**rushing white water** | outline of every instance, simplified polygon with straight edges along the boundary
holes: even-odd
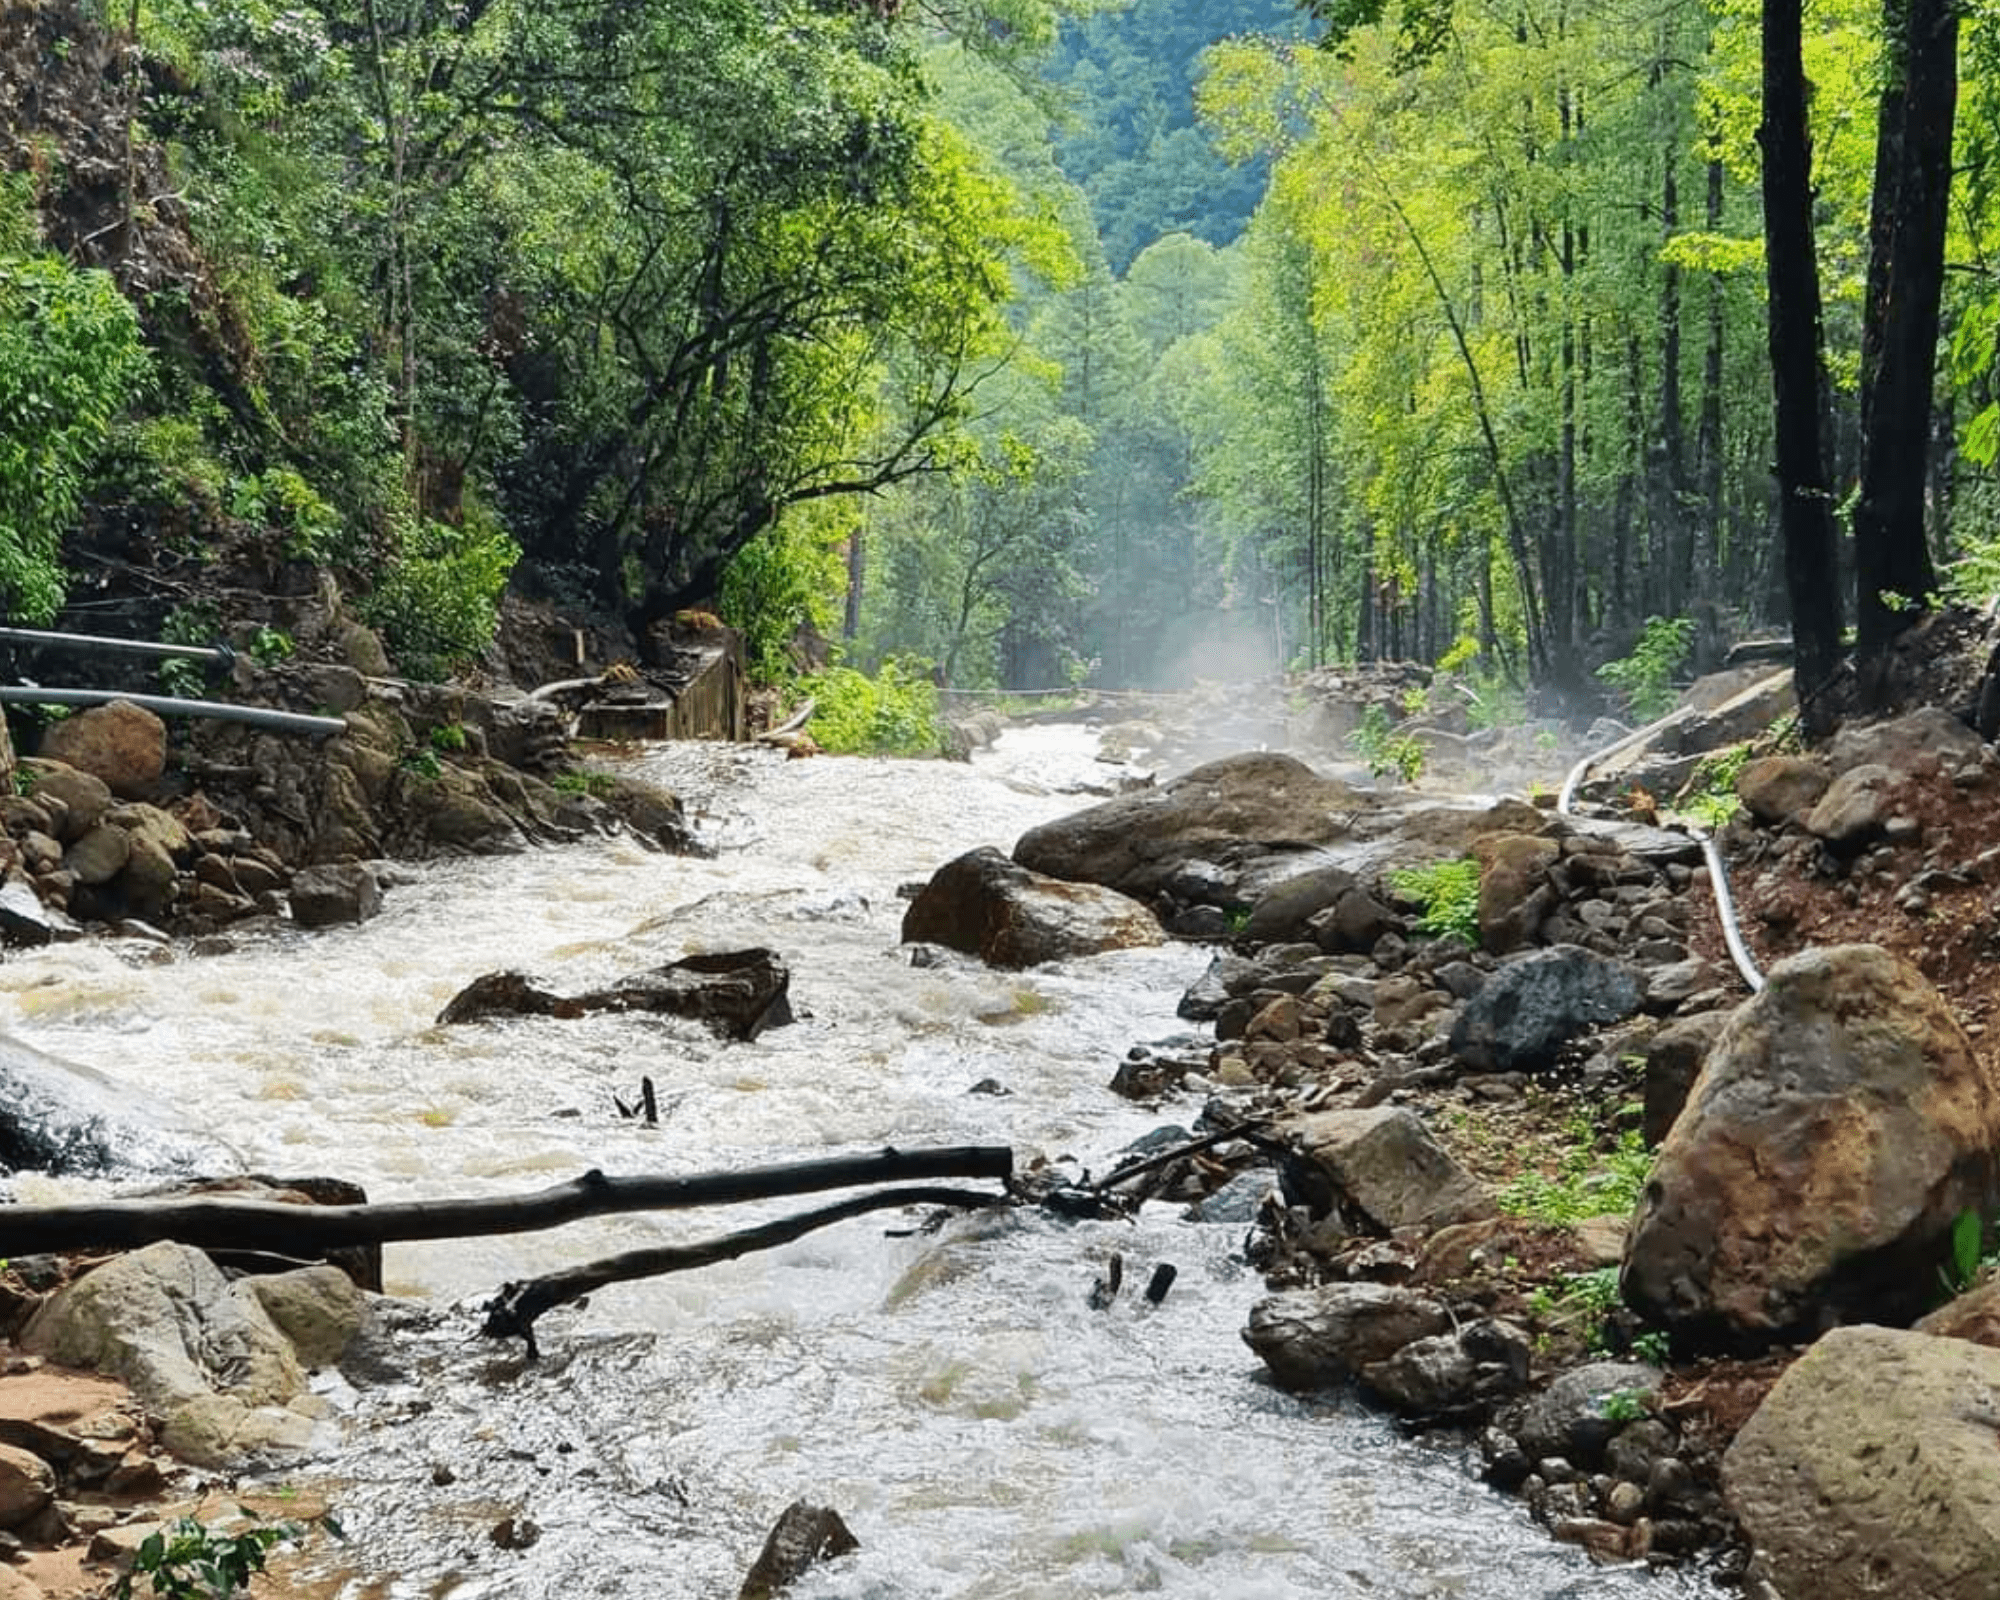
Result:
[[[1137,1224],[1062,1224],[1035,1214],[956,1219],[938,1234],[886,1239],[880,1217],[852,1222],[775,1252],[693,1274],[616,1287],[543,1321],[541,1364],[471,1337],[473,1317],[417,1318],[386,1344],[401,1365],[359,1392],[329,1381],[343,1436],[323,1461],[351,1536],[352,1596],[687,1597],[732,1594],[772,1520],[801,1495],[842,1509],[863,1547],[793,1590],[803,1600],[1043,1600],[1144,1591],[1197,1600],[1298,1596],[1475,1600],[1708,1594],[1696,1579],[1595,1568],[1477,1483],[1460,1455],[1409,1442],[1352,1403],[1297,1401],[1267,1387],[1238,1335],[1260,1283],[1239,1257],[1241,1228],[1191,1223],[1156,1205]],[[650,755],[642,770],[691,797],[724,849],[715,860],[674,860],[623,842],[422,869],[362,928],[311,935],[273,929],[223,955],[154,964],[138,948],[68,946],[0,964],[0,1031],[123,1077],[229,1141],[252,1170],[355,1178],[378,1199],[521,1191],[596,1168],[675,1173],[899,1144],[993,1143],[1094,1164],[1159,1122],[1103,1087],[1127,1044],[1179,1031],[1171,1009],[1206,952],[1174,946],[1009,975],[961,962],[918,970],[897,955],[898,882],[1086,802],[1050,791],[1092,768],[1076,733],[1016,734],[978,765],[783,760],[766,751],[678,745]],[[791,962],[799,1023],[746,1046],[647,1016],[434,1026],[443,1002],[479,972],[517,966],[558,988],[582,987],[692,952],[773,945]],[[742,1224],[736,1211],[606,1219],[524,1236],[389,1247],[390,1290],[436,1303],[473,1302],[509,1278]],[[1089,1284],[1115,1249],[1134,1278],[1169,1260],[1181,1276],[1158,1309],[1130,1290],[1106,1312],[1087,1308]],[[656,1080],[663,1120],[656,1130],[617,1117],[644,1074]],[[499,1549],[487,1532],[510,1514],[542,1529],[528,1549]],[[27,1183],[22,1198],[77,1191],[78,1184]],[[1009,1096],[966,1093],[991,1076]]]

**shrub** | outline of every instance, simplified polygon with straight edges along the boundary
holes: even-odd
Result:
[[[1421,741],[1412,735],[1396,731],[1386,711],[1377,704],[1367,709],[1358,728],[1349,737],[1349,742],[1374,775],[1380,777],[1393,775],[1408,783],[1414,783],[1422,776],[1427,752]]]
[[[938,754],[941,748],[938,695],[922,662],[891,657],[872,679],[854,669],[838,666],[804,680],[802,688],[818,702],[809,729],[823,748],[834,753],[918,756]]]
[[[1597,675],[1621,693],[1631,714],[1642,721],[1650,721],[1667,714],[1677,698],[1672,679],[1691,645],[1694,629],[1693,619],[1652,617],[1647,620],[1632,654],[1599,667]]]
[[[497,618],[497,604],[520,549],[498,525],[469,518],[462,528],[426,520],[406,524],[398,553],[361,606],[363,618],[381,631],[389,648],[407,675],[440,681],[479,656],[491,641]]]
[[[149,368],[135,313],[106,273],[77,270],[52,255],[0,252],[0,608],[18,621],[47,622],[62,605],[67,580],[59,552],[118,416],[138,390]],[[0,210],[13,210],[25,202],[18,183],[0,189]]]
[[[1467,858],[1394,871],[1388,877],[1395,891],[1418,904],[1420,911],[1416,930],[1437,937],[1455,938],[1471,946],[1478,943],[1478,910],[1481,869],[1477,860]]]

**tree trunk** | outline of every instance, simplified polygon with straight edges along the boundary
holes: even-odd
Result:
[[[1757,135],[1762,151],[1769,307],[1769,344],[1774,386],[1775,448],[1781,524],[1801,715],[1808,732],[1827,732],[1830,709],[1823,694],[1839,665],[1841,616],[1834,517],[1822,456],[1823,373],[1821,349],[1821,299],[1814,245],[1809,134],[1802,55],[1802,0],[1764,0],[1762,25],[1763,119]]]
[[[1857,640],[1864,696],[1879,695],[1884,657],[1895,636],[1926,608],[1938,581],[1925,536],[1925,501],[1956,100],[1958,16],[1954,0],[1885,0],[1883,77],[1862,359],[1862,477],[1853,519],[1858,585]]]
[[[201,1249],[232,1248],[291,1255],[386,1241],[428,1240],[542,1230],[587,1216],[737,1203],[868,1184],[952,1177],[1007,1178],[1012,1172],[1012,1150],[999,1146],[924,1148],[673,1177],[609,1177],[598,1171],[528,1195],[361,1205],[314,1206],[218,1198],[95,1201],[73,1205],[8,1206],[0,1243],[11,1255],[134,1247],[170,1239]]]

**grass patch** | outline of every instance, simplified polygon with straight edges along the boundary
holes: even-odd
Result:
[[[1392,889],[1420,907],[1415,931],[1435,937],[1454,938],[1470,947],[1479,944],[1478,910],[1481,870],[1477,860],[1467,858],[1394,871],[1388,875]]]

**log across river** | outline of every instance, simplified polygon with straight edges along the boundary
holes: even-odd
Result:
[[[860,1217],[773,1251],[662,1279],[611,1285],[544,1318],[538,1364],[477,1338],[477,1305],[502,1284],[624,1251],[660,1249],[784,1214],[774,1202],[728,1210],[597,1216],[543,1232],[389,1245],[385,1282],[414,1309],[363,1385],[324,1380],[334,1420],[319,1464],[352,1542],[339,1554],[353,1595],[662,1600],[732,1594],[778,1512],[800,1496],[840,1508],[863,1547],[793,1590],[803,1600],[1054,1600],[1145,1591],[1188,1600],[1608,1600],[1708,1595],[1698,1579],[1595,1568],[1481,1485],[1460,1455],[1411,1442],[1349,1400],[1303,1401],[1269,1389],[1239,1334],[1261,1282],[1240,1257],[1242,1225],[1196,1224],[1154,1205],[1135,1223],[1065,1222],[1035,1211],[961,1216],[934,1232],[886,1238],[883,1215]],[[1178,1032],[1173,1003],[1207,958],[1194,946],[1134,951],[1017,975],[957,962],[915,970],[897,951],[898,885],[981,843],[1007,848],[1027,826],[1091,802],[1050,789],[1094,770],[1082,733],[1053,727],[1012,735],[976,765],[799,761],[748,748],[665,746],[640,765],[705,810],[717,858],[681,861],[618,842],[421,869],[361,928],[244,937],[234,952],[153,964],[142,949],[85,943],[0,964],[0,1032],[123,1078],[237,1150],[247,1170],[350,1177],[383,1202],[520,1193],[584,1172],[672,1174],[920,1145],[1002,1145],[1095,1165],[1165,1120],[1191,1122],[1197,1101],[1148,1115],[1104,1087],[1128,1045]],[[800,1021],[749,1044],[720,1042],[695,1025],[637,1013],[435,1027],[439,1007],[477,973],[518,966],[567,991],[692,953],[761,945],[789,960]],[[106,1192],[78,1181],[26,1180],[22,1201],[72,1201]],[[1088,1297],[1114,1252],[1137,1282],[1102,1311]],[[645,1075],[655,1080],[659,1125],[619,1117]],[[1137,1289],[1161,1261],[1179,1268],[1171,1295],[1155,1307]],[[511,1516],[514,1549],[488,1536]]]

